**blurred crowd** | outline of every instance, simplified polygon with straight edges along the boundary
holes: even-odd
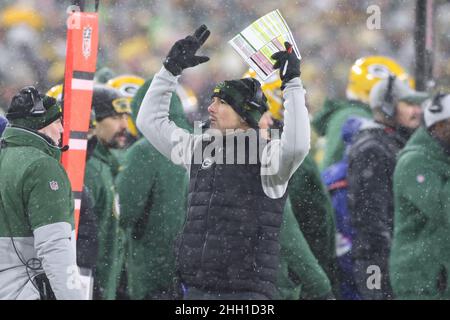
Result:
[[[211,29],[212,35],[204,49],[211,61],[194,72],[187,71],[181,82],[188,83],[199,98],[200,104],[205,112],[212,84],[220,80],[241,76],[246,69],[246,65],[227,43],[235,35],[259,17],[277,8],[281,11],[289,25],[299,46],[303,58],[302,67],[302,77],[308,92],[309,107],[313,113],[321,106],[326,96],[333,98],[343,97],[349,68],[356,58],[366,55],[386,55],[403,62],[410,73],[414,72],[414,1],[358,1],[354,0],[294,1],[281,0],[276,3],[269,1],[235,1],[186,0],[152,1],[145,0],[127,1],[108,0],[100,2],[100,36],[98,68],[108,67],[118,74],[128,73],[147,78],[154,74],[160,67],[161,62],[173,42],[203,23]],[[63,80],[66,38],[65,19],[69,1],[44,0],[39,1],[27,0],[1,0],[0,6],[0,109],[5,110],[13,94],[26,84],[33,84],[44,91]],[[450,82],[450,37],[448,33],[450,5],[449,1],[436,1],[435,23],[436,27],[435,76],[439,85],[448,86]],[[366,25],[368,15],[367,8],[371,5],[378,5],[381,11],[381,30],[369,30]],[[87,10],[93,10],[93,1],[87,1]]]

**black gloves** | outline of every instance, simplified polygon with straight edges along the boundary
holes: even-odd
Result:
[[[282,83],[281,89],[283,90],[288,82],[292,79],[300,76],[300,61],[297,57],[294,51],[292,46],[289,42],[285,42],[286,51],[280,51],[273,54],[271,58],[277,61],[276,62],[273,67],[275,69],[280,69],[280,76]]]
[[[166,58],[163,64],[167,70],[171,72],[175,76],[180,75],[183,70],[187,68],[192,67],[205,62],[209,61],[209,58],[205,56],[195,56],[196,52],[200,47],[206,41],[210,34],[210,32],[205,25],[201,25],[195,32],[194,35],[187,36],[186,38],[177,41],[172,47]]]

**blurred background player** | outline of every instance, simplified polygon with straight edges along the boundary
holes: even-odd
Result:
[[[131,299],[175,299],[181,297],[178,288],[179,284],[175,270],[175,259],[174,242],[185,220],[187,204],[187,178],[185,170],[172,163],[161,154],[137,131],[138,140],[126,151],[124,159],[124,167],[117,177],[117,188],[121,203],[121,212],[120,225],[126,235],[127,254],[125,262],[127,267],[127,292]],[[170,119],[180,127],[192,133],[192,127],[187,121],[182,104],[177,95],[173,95],[170,103],[169,114]],[[132,102],[132,117],[135,122],[142,101],[152,81],[150,78],[140,88],[135,95]]]
[[[390,281],[395,297],[399,299],[449,300],[450,296],[450,290],[448,273],[450,269],[450,231],[448,222],[450,210],[450,147],[450,94],[437,94],[424,103],[424,125],[417,130],[400,153],[395,169],[393,180],[395,203],[394,231],[389,264]]]
[[[87,160],[85,176],[85,183],[92,195],[93,203],[93,209],[99,222],[98,235],[99,246],[95,274],[94,299],[116,299],[118,289],[121,277],[124,257],[125,236],[119,227],[120,205],[115,186],[115,179],[121,168],[119,161],[110,150],[116,148],[122,148],[127,144],[126,134],[128,116],[131,112],[129,100],[121,95],[117,90],[105,85],[95,85],[93,94],[92,107],[95,113],[95,120],[94,135],[89,142],[93,147],[92,156]]]
[[[370,105],[373,115],[373,120],[364,120],[357,134],[353,138],[353,143],[349,150],[348,157],[348,207],[350,214],[350,218],[355,234],[352,240],[353,273],[359,293],[364,300],[371,300],[392,299],[392,293],[389,282],[388,263],[393,231],[394,204],[392,182],[397,155],[407,142],[410,137],[420,125],[422,117],[421,103],[427,98],[426,94],[415,91],[405,82],[393,75],[389,75],[388,79],[381,80],[372,89],[370,95]],[[371,288],[367,287],[368,269],[374,266],[378,266],[381,278],[379,288]]]
[[[369,105],[369,97],[371,89],[376,83],[382,79],[386,79],[391,73],[403,81],[409,81],[413,88],[413,82],[402,66],[392,59],[384,56],[367,56],[359,59],[353,64],[349,72],[346,93],[346,100],[328,99],[325,102],[321,110],[315,114],[312,123],[313,127],[320,136],[325,138],[325,144],[323,150],[323,157],[320,161],[320,167],[322,170],[341,160],[344,154],[344,143],[341,137],[341,130],[344,123],[351,117],[357,116],[370,119],[372,116]]]

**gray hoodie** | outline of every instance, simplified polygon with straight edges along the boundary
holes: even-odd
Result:
[[[289,81],[283,92],[285,115],[284,127],[281,137],[272,139],[263,149],[261,161],[261,172],[262,186],[266,195],[273,199],[281,198],[286,191],[289,179],[302,162],[310,150],[310,127],[308,113],[305,104],[305,91],[299,78],[295,78]],[[155,76],[142,102],[137,119],[137,126],[142,133],[153,145],[157,150],[176,164],[184,166],[189,173],[190,169],[190,162],[197,145],[203,141],[208,140],[211,135],[208,131],[199,135],[191,134],[185,130],[178,127],[169,119],[169,107],[172,94],[176,89],[178,77],[174,76],[163,67]],[[234,133],[238,135],[243,133]]]

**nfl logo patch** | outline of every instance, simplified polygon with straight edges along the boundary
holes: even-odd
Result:
[[[425,176],[423,175],[418,175],[417,178],[416,177],[418,183],[423,183],[425,180]]]
[[[51,190],[55,191],[59,190],[59,186],[57,181],[53,181],[49,182],[49,183]]]

